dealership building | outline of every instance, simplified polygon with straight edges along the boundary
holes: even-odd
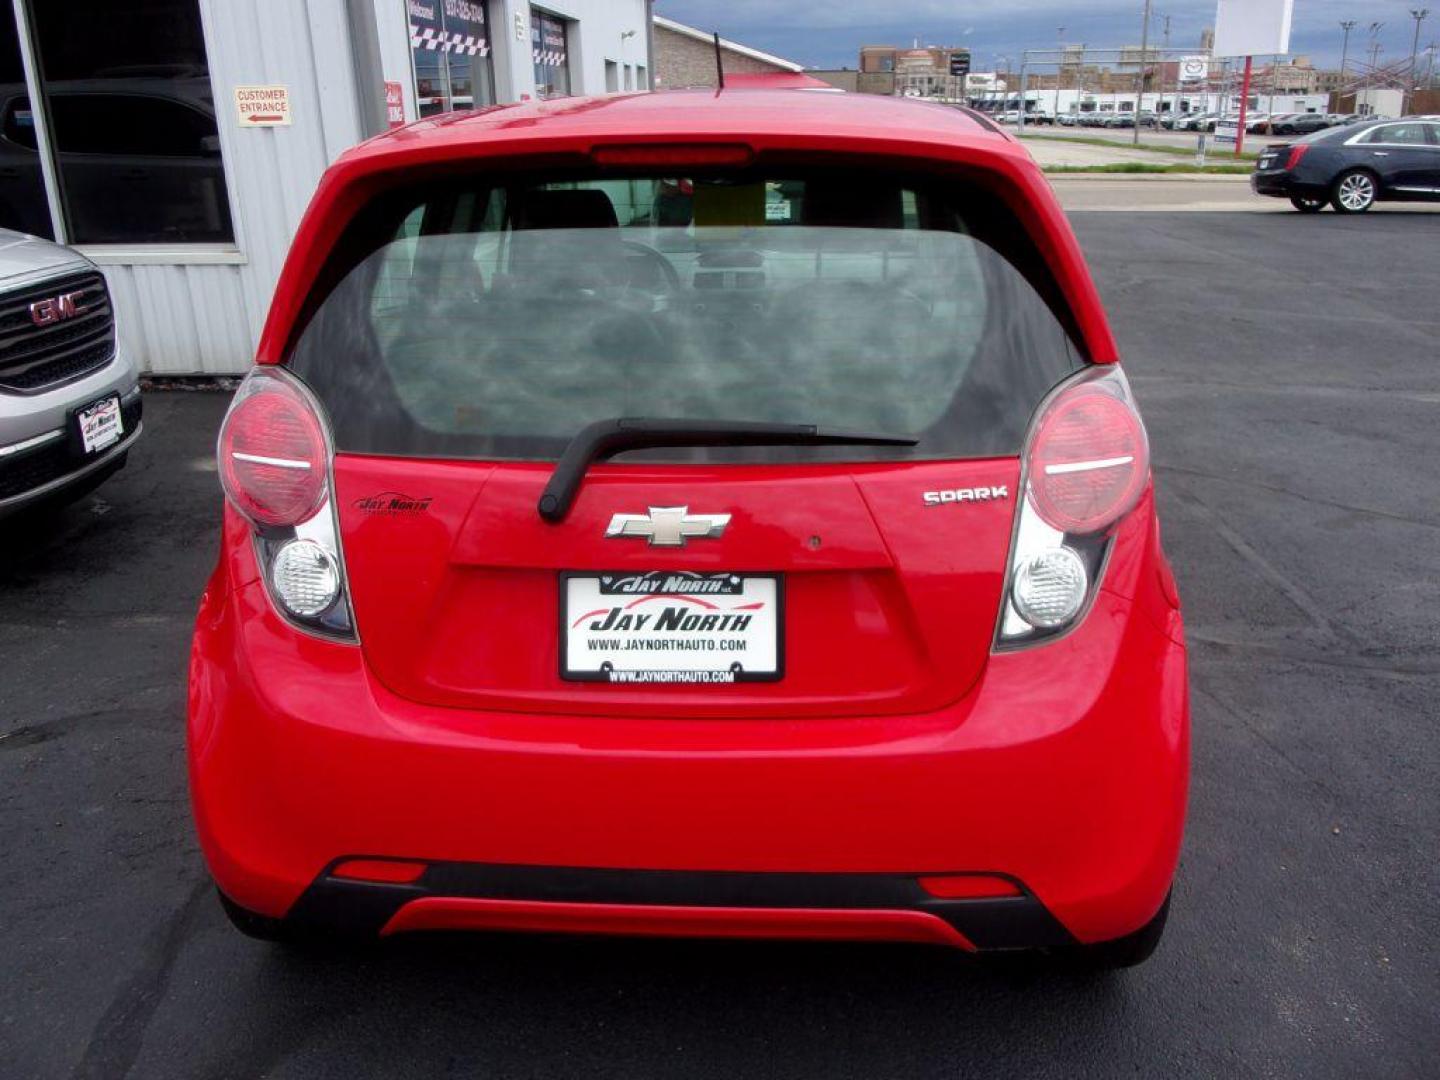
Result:
[[[0,16],[0,226],[72,244],[102,267],[113,297],[121,335],[147,372],[156,375],[234,374],[248,367],[290,239],[324,168],[347,148],[390,127],[445,111],[526,100],[652,87],[650,0],[360,0],[16,0]]]

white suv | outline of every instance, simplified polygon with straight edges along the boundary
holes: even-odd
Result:
[[[118,470],[141,431],[141,398],[136,367],[119,343],[110,295],[103,275],[93,263],[71,249],[32,236],[0,229],[0,518],[21,507],[45,500],[59,501],[82,494]]]

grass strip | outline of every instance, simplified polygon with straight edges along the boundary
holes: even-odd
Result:
[[[1021,138],[1043,140],[1058,143],[1076,143],[1084,145],[1132,150],[1137,148],[1127,142],[1099,137],[1032,134],[1028,131]],[[1159,153],[1194,158],[1196,149],[1164,144],[1147,143],[1142,140],[1139,149]],[[1255,160],[1260,155],[1256,152],[1243,152],[1238,160]],[[1210,145],[1215,156],[1224,154],[1233,158],[1233,154],[1223,150],[1216,150],[1213,138]],[[1264,136],[1251,136],[1251,138],[1264,138]]]
[[[1042,167],[1046,174],[1187,174],[1210,175],[1249,175],[1253,169],[1246,165],[1167,165],[1133,162],[1099,165],[1085,165],[1081,166],[1055,165]]]

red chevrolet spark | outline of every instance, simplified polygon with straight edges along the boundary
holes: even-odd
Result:
[[[868,96],[756,89],[552,101],[426,120],[361,145],[324,176],[282,273],[253,369],[234,398],[217,444],[226,501],[221,554],[198,615],[189,683],[189,764],[198,836],[228,913],[241,929],[264,938],[453,929],[898,940],[978,950],[1049,949],[1104,966],[1138,963],[1159,941],[1180,849],[1188,773],[1187,665],[1179,603],[1154,512],[1147,439],[1087,267],[1045,179],[1017,142],[960,110]]]

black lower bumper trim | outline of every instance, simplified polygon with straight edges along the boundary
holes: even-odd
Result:
[[[910,910],[941,917],[980,950],[1059,948],[1077,943],[1063,925],[1018,881],[1024,895],[982,899],[942,899],[929,895],[914,876],[889,874],[803,873],[594,869],[466,863],[431,863],[416,882],[405,884],[374,883],[331,876],[331,872],[343,859],[332,864],[300,897],[287,915],[287,921],[304,927],[374,937],[407,902],[428,897],[469,898],[626,905],[707,907]]]

